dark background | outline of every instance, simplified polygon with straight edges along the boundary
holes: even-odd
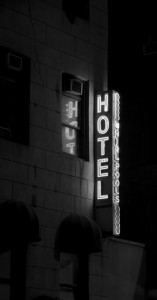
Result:
[[[108,62],[109,78],[108,82],[109,88],[119,92],[121,99],[120,142],[120,158],[121,166],[120,170],[121,178],[120,192],[121,206],[121,237],[132,240],[142,242],[146,242],[154,237],[157,227],[157,164],[157,152],[156,148],[157,132],[157,97],[156,95],[157,87],[157,19],[156,14],[155,1],[119,1],[109,0],[109,52]]]

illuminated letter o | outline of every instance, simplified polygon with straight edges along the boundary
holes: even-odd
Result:
[[[103,116],[99,117],[99,118],[97,122],[97,129],[100,134],[104,134],[108,131],[109,127],[109,120],[106,116]],[[106,121],[105,122],[105,127],[103,130],[101,124],[102,120]]]
[[[120,175],[119,172],[115,172],[115,177],[118,179]]]
[[[120,184],[119,180],[116,180],[115,182],[115,186],[119,186]]]

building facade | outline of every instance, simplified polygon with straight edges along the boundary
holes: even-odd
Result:
[[[45,295],[62,299],[74,299],[73,274],[73,261],[64,271],[64,258],[55,259],[55,245],[56,233],[63,220],[71,214],[82,215],[91,220],[93,216],[94,192],[94,166],[93,121],[94,90],[107,90],[107,47],[108,36],[107,1],[79,1],[75,4],[69,1],[24,1],[10,1],[0,1],[0,42],[2,71],[0,75],[2,95],[1,101],[0,166],[0,185],[1,217],[4,236],[1,244],[5,244],[1,251],[0,274],[0,299],[18,299],[25,294],[26,299],[32,299],[41,295]],[[104,265],[107,257],[101,252],[89,254],[89,286],[87,294],[90,299],[107,296],[104,282],[106,278]],[[33,239],[27,239],[26,252],[21,249],[24,237],[29,226],[33,230],[36,220],[39,224],[39,233],[37,228]],[[28,208],[34,216],[25,227],[18,216],[26,217]],[[68,112],[74,116],[72,125],[66,118],[66,105],[72,105]],[[6,240],[11,239],[12,235],[12,246],[7,246]],[[18,252],[23,253],[25,259],[16,257]],[[7,203],[8,207],[4,209],[3,203]],[[74,135],[77,135],[77,140],[73,140]],[[22,230],[17,234],[21,226]]]
[[[0,82],[1,92],[0,101],[1,105],[0,118],[0,228],[1,241],[0,246],[0,299],[5,300],[24,299],[28,300],[39,299],[86,299],[94,300],[111,299],[145,299],[145,255],[144,244],[129,242],[110,236],[105,236],[100,223],[94,220],[95,214],[95,167],[94,154],[94,112],[95,92],[108,91],[108,7],[107,0],[72,1],[60,0],[9,0],[5,1],[0,0]]]

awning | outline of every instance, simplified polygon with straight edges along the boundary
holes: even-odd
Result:
[[[7,200],[9,201],[5,201],[0,204],[0,253],[4,252],[10,249],[16,245],[21,243],[25,243],[26,244],[30,242],[35,242],[40,240],[39,235],[39,222],[38,217],[34,209],[31,207],[20,201],[13,201]]]
[[[86,216],[82,215],[72,214],[64,219],[61,223],[57,231],[56,235],[55,246],[56,254],[56,258],[60,258],[59,257],[60,252],[73,253],[93,253],[100,252],[102,249],[102,236],[101,231],[97,223],[92,219]]]

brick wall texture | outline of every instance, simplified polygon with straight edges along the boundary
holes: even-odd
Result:
[[[30,107],[30,142],[28,147],[2,139],[0,139],[0,201],[9,200],[19,200],[34,206],[39,217],[40,225],[41,242],[29,244],[27,258],[27,292],[26,299],[29,300],[38,295],[44,294],[59,298],[59,264],[54,257],[54,242],[56,231],[61,221],[72,212],[93,217],[94,179],[93,138],[93,118],[94,90],[107,90],[107,67],[108,31],[107,0],[90,0],[90,21],[77,18],[72,25],[62,10],[62,0],[0,0],[0,46],[8,47],[31,58]],[[89,137],[90,151],[89,163],[79,158],[69,156],[62,153],[61,122],[61,86],[62,72],[66,72],[89,82]],[[110,299],[107,286],[108,282],[106,244],[102,253],[95,255],[90,255],[89,278],[89,294],[90,300]]]

